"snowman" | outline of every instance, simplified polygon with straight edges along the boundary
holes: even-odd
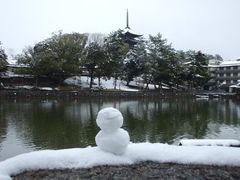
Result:
[[[95,139],[97,145],[101,150],[112,153],[118,155],[122,155],[125,151],[130,141],[130,139],[129,135],[127,131],[121,128],[123,124],[123,117],[120,111],[114,108],[105,108],[98,112],[96,121],[101,130],[100,131],[96,136]]]

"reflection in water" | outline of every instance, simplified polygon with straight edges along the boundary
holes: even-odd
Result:
[[[178,99],[138,100],[104,99],[81,99],[72,101],[54,100],[0,100],[0,160],[2,160],[20,153],[32,151],[38,149],[56,149],[78,147],[85,147],[89,145],[95,146],[95,136],[99,130],[95,122],[98,111],[104,107],[114,107],[120,110],[123,114],[125,120],[123,128],[128,130],[132,142],[143,142],[147,141],[152,142],[175,143],[183,137],[192,138],[230,138],[239,139],[240,125],[240,110],[239,103],[231,100],[212,100]]]
[[[2,103],[0,103],[0,153],[2,150],[2,144],[5,139],[6,139],[7,129],[7,122],[5,116],[4,107]]]

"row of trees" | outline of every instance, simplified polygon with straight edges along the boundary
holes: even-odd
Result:
[[[90,77],[90,88],[92,87],[94,78],[98,78],[100,83],[100,78],[104,77],[107,78],[113,77],[115,80],[120,79],[125,80],[128,84],[132,79],[137,77],[143,81],[147,86],[151,83],[157,85],[156,87],[161,87],[162,82],[172,86],[184,84],[188,85],[192,87],[201,86],[209,79],[208,71],[206,67],[208,59],[214,58],[213,56],[190,50],[186,52],[175,50],[159,33],[155,36],[150,35],[148,39],[139,39],[138,44],[131,48],[124,41],[122,29],[111,33],[107,36],[100,34],[93,35],[76,33],[66,34],[59,32],[54,34],[49,38],[45,40],[25,49],[22,54],[16,56],[18,64],[24,64],[29,66],[29,72],[37,77],[40,76],[46,76],[61,83],[66,78],[75,75],[79,75],[86,71]]]

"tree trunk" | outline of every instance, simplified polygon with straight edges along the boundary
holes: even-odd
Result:
[[[92,88],[93,82],[93,72],[91,72],[90,75],[90,90]]]
[[[100,89],[101,83],[101,79],[102,78],[98,77],[98,85]]]
[[[115,77],[114,79],[114,90],[116,90],[117,83],[117,79]]]
[[[116,90],[117,82],[117,78],[115,74],[114,79],[114,90]]]
[[[145,89],[148,90],[149,88],[149,83],[147,83]]]
[[[35,86],[36,88],[38,85],[38,77],[36,77]]]

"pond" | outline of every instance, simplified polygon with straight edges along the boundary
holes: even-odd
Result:
[[[123,128],[128,131],[132,142],[159,142],[163,143],[176,144],[183,138],[193,138],[240,139],[240,102],[232,100],[222,99],[193,99],[189,98],[163,99],[104,99],[92,98],[84,99],[73,100],[48,100],[10,99],[0,100],[0,161],[19,154],[36,150],[49,149],[57,149],[95,146],[95,136],[99,130],[95,121],[98,111],[104,107],[114,107],[118,109],[122,112],[124,119],[124,123]]]

